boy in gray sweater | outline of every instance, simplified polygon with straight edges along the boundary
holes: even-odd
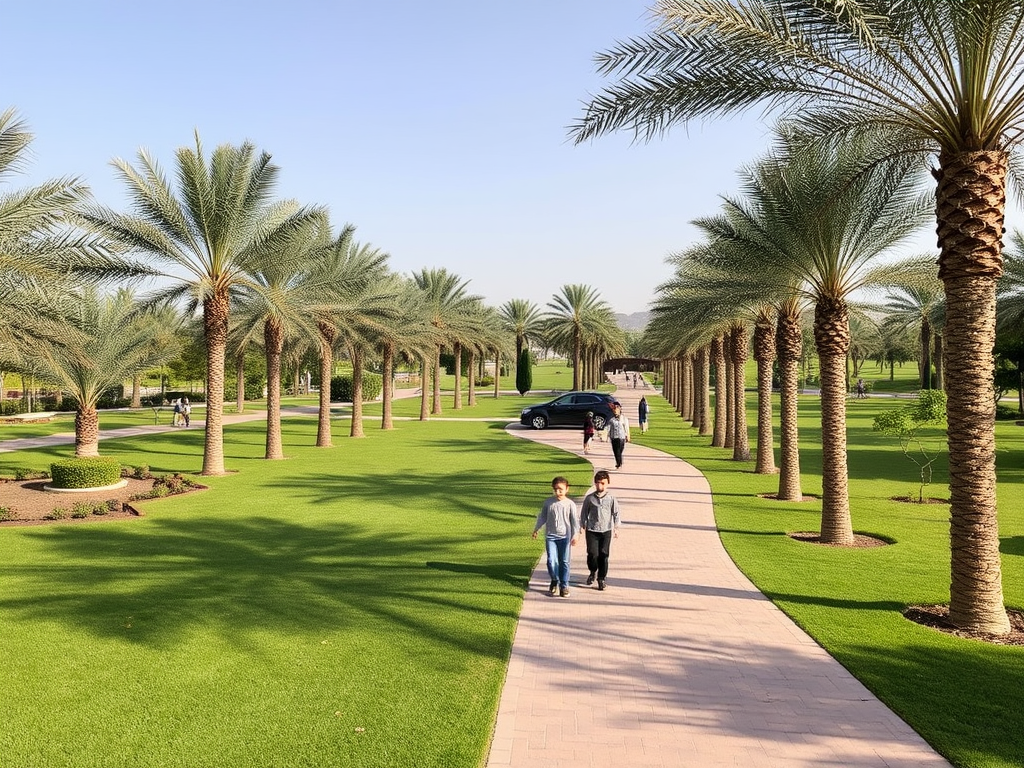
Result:
[[[537,518],[532,537],[536,538],[540,528],[544,526],[547,557],[547,566],[550,579],[549,595],[556,595],[556,589],[561,597],[569,597],[568,585],[570,576],[571,546],[575,545],[577,534],[580,528],[576,505],[567,495],[569,484],[566,478],[560,476],[553,479],[552,484],[554,494],[545,501]]]
[[[610,480],[609,472],[600,469],[594,476],[595,490],[587,495],[582,503],[581,524],[585,532],[587,549],[587,561],[589,574],[586,584],[592,586],[596,577],[599,590],[605,590],[611,539],[618,536],[619,510],[617,499],[607,491]]]

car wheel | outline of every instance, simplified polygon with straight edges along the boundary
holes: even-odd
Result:
[[[595,429],[599,431],[603,430],[607,423],[606,418],[600,415],[594,415],[593,421]]]
[[[546,429],[547,425],[547,420],[545,416],[539,414],[533,416],[530,422],[533,427],[538,430]]]

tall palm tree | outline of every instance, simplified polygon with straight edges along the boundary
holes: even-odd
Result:
[[[500,306],[498,310],[502,323],[507,330],[515,335],[515,358],[517,366],[521,357],[523,348],[532,339],[541,334],[543,327],[542,314],[538,306],[532,302],[522,299],[513,299]]]
[[[912,0],[882,4],[869,0],[754,0],[738,5],[727,0],[659,0],[655,9],[660,27],[650,35],[626,42],[599,58],[600,71],[623,79],[596,97],[572,132],[577,141],[623,127],[649,137],[675,124],[761,105],[771,112],[794,115],[811,134],[846,135],[864,130],[888,133],[893,153],[908,152],[937,160],[936,181],[939,263],[947,304],[946,344],[958,352],[946,361],[943,379],[947,390],[951,510],[951,563],[950,620],[958,627],[1001,635],[1010,629],[1003,602],[995,488],[993,351],[996,284],[1002,272],[1001,239],[1004,229],[1006,179],[1010,153],[1024,138],[1024,34],[1024,5],[1014,0]]]
[[[547,305],[548,309],[543,316],[545,337],[553,344],[571,352],[573,363],[573,390],[581,389],[584,341],[589,328],[607,322],[608,304],[601,299],[595,288],[581,284],[570,284],[562,287],[560,294],[555,294]]]
[[[202,475],[224,475],[223,410],[225,355],[228,332],[231,288],[256,264],[261,254],[283,245],[320,212],[291,201],[270,202],[279,171],[267,153],[259,153],[251,143],[218,146],[207,159],[197,132],[193,147],[182,147],[176,151],[176,190],[155,159],[141,149],[135,166],[120,158],[112,161],[130,197],[132,210],[123,214],[107,207],[93,206],[84,215],[85,220],[100,233],[143,255],[151,264],[150,274],[166,279],[166,287],[156,289],[152,297],[172,304],[184,300],[202,308],[207,357],[207,410]]]
[[[738,272],[761,276],[756,295],[771,285],[781,294],[797,283],[802,294],[815,306],[814,333],[821,374],[822,465],[823,486],[821,538],[824,543],[848,545],[854,541],[849,505],[846,454],[846,363],[849,345],[849,296],[868,283],[870,260],[898,244],[924,221],[930,212],[928,203],[915,192],[910,161],[906,157],[882,163],[873,161],[871,147],[852,142],[835,153],[823,147],[800,148],[784,135],[776,151],[742,174],[743,200],[726,199],[722,215],[696,222],[709,237],[717,237],[717,247],[708,253],[731,265]]]

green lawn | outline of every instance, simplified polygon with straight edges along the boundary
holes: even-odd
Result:
[[[905,620],[899,611],[908,604],[948,602],[949,569],[948,506],[898,503],[889,498],[917,490],[916,469],[897,449],[894,441],[871,431],[873,414],[901,404],[886,399],[850,401],[848,421],[851,512],[855,530],[894,540],[894,545],[873,549],[836,549],[794,541],[786,532],[820,529],[820,502],[781,503],[757,497],[777,490],[777,476],[752,475],[753,463],[733,463],[730,451],[709,448],[710,438],[698,436],[661,398],[649,398],[654,408],[651,431],[633,439],[683,457],[706,474],[714,491],[716,517],[725,546],[740,568],[777,604],[902,717],[960,767],[1024,766],[1024,649],[953,638]],[[1024,609],[1024,429],[1002,421],[997,424],[1003,579],[1006,604]],[[821,494],[818,399],[809,397],[801,399],[801,455],[804,493]],[[933,496],[947,496],[944,463],[929,490]],[[751,410],[748,423],[754,424],[756,414]]]
[[[0,764],[20,768],[66,766],[476,766],[485,755],[524,587],[543,546],[528,536],[553,474],[566,474],[580,488],[587,484],[590,466],[571,456],[507,436],[500,427],[480,423],[404,422],[393,433],[370,430],[363,441],[346,439],[347,423],[336,424],[336,449],[314,449],[315,419],[289,419],[283,422],[287,461],[265,462],[262,423],[227,427],[227,467],[239,473],[207,480],[212,490],[144,504],[145,518],[129,521],[0,529],[0,644],[5,650],[5,671],[0,681],[4,723],[0,731]],[[103,453],[162,472],[200,470],[203,435],[197,430],[102,443]],[[69,447],[0,455],[0,473],[15,466],[45,466]]]

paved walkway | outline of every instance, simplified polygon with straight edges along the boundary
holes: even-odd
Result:
[[[585,587],[585,545],[574,547],[571,598],[548,597],[548,578],[542,557],[533,574],[516,633],[487,768],[710,768],[719,766],[927,768],[950,765],[770,602],[736,568],[717,538],[708,483],[692,465],[658,451],[630,444],[622,471],[612,471],[612,490],[622,503],[625,526],[613,544],[607,591]],[[581,453],[581,435],[577,430],[528,430],[511,426],[514,435]],[[617,395],[633,424],[642,389],[628,388],[620,375]],[[597,454],[589,455],[596,468],[613,467],[609,443],[597,443]],[[587,489],[575,488],[570,491],[579,500]],[[651,424],[656,430],[660,413],[654,412]]]

